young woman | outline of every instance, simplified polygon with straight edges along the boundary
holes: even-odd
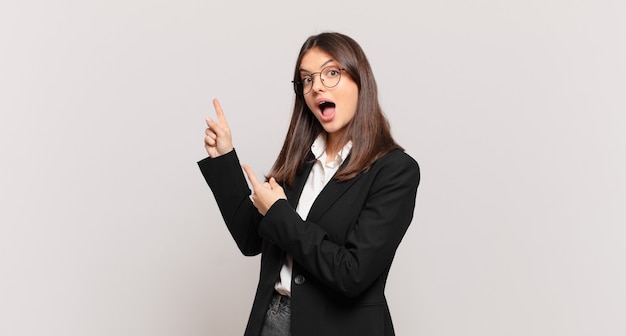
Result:
[[[250,168],[244,165],[243,169],[254,190],[250,191],[232,143],[231,133],[219,102],[213,100],[218,120],[207,119],[205,146],[209,156],[198,163],[204,177],[214,194],[226,225],[242,253],[248,257],[262,253],[259,283],[246,330],[245,336],[369,336],[395,335],[384,292],[386,281],[394,255],[412,219],[420,176],[418,164],[393,140],[388,123],[379,105],[375,80],[367,58],[359,45],[350,37],[337,33],[323,33],[308,38],[303,45],[296,63],[293,82],[296,96],[291,122],[281,151],[265,183],[258,181]]]

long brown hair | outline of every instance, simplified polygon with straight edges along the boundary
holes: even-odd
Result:
[[[340,167],[334,177],[337,181],[345,181],[369,169],[377,159],[395,149],[402,149],[393,139],[388,121],[384,115],[378,101],[377,86],[369,62],[359,44],[351,38],[343,34],[332,32],[326,32],[308,38],[302,46],[296,64],[294,74],[294,81],[300,81],[300,66],[304,54],[312,48],[318,48],[328,54],[340,64],[357,84],[359,91],[357,110],[353,118],[347,125],[340,144],[344,144],[351,140],[353,144],[348,162]],[[318,135],[325,132],[321,125],[308,107],[302,94],[297,92],[290,124],[281,151],[268,176],[274,177],[278,182],[288,187],[292,186],[296,175],[300,172],[310,151],[311,146]]]

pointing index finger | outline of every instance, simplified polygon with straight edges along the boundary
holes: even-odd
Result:
[[[242,165],[243,168],[249,181],[251,182],[252,186],[252,187],[256,189],[260,184],[253,172],[246,164]]]
[[[213,100],[213,105],[216,112],[216,117],[217,115],[218,122],[223,123],[221,122],[226,123],[226,119],[223,111],[218,99],[216,98],[214,99]]]

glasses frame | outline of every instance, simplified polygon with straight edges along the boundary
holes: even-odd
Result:
[[[338,82],[331,86],[325,84],[321,74],[325,72],[328,68],[338,67],[335,65],[330,65],[321,69],[321,71],[311,73],[306,76],[311,78],[311,84],[307,92],[304,92],[304,86],[302,81],[292,81],[294,90],[296,94],[300,94],[305,95],[312,91],[313,86],[314,82],[314,75],[318,74],[320,78],[320,81],[324,87],[328,88],[332,88],[337,86],[341,79],[341,73],[347,69],[343,68],[338,68],[339,73],[339,77],[337,81]],[[301,86],[301,90],[297,89]]]

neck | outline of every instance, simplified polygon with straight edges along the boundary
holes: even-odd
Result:
[[[325,150],[327,158],[327,162],[333,161],[335,158],[338,152],[340,151],[344,144],[339,142],[341,137],[337,134],[333,133],[327,133],[326,138],[326,150]]]

